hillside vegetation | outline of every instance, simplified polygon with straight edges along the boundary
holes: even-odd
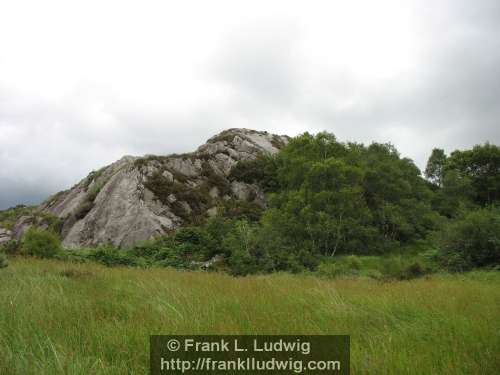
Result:
[[[96,264],[73,264],[58,261],[15,258],[9,268],[0,271],[0,374],[10,375],[105,374],[147,374],[149,353],[148,341],[151,334],[351,334],[352,374],[406,374],[481,375],[496,374],[500,365],[498,312],[500,308],[500,274],[496,272],[474,272],[465,274],[439,275],[410,281],[382,282],[361,278],[341,278],[331,281],[314,277],[285,274],[236,278],[218,273],[184,272],[163,268],[142,269],[118,267],[110,269]]]
[[[486,143],[464,151],[454,151],[449,157],[441,149],[434,149],[425,170],[426,180],[411,159],[403,158],[392,145],[375,143],[368,145],[340,142],[330,133],[306,134],[287,140],[281,151],[235,162],[224,179],[200,162],[204,186],[220,186],[216,191],[230,193],[229,185],[252,187],[244,197],[221,199],[210,216],[197,215],[196,221],[184,220],[184,225],[152,240],[138,243],[119,249],[111,245],[62,251],[55,238],[63,228],[44,211],[45,234],[38,230],[27,231],[24,240],[4,245],[9,252],[79,261],[92,260],[108,265],[150,266],[155,265],[194,269],[204,265],[208,268],[225,270],[235,275],[288,271],[292,272],[319,271],[324,274],[335,275],[359,273],[377,278],[404,278],[416,277],[440,270],[465,271],[479,267],[494,268],[500,266],[500,207],[500,147]],[[146,184],[164,203],[187,201],[192,208],[205,204],[205,198],[187,194],[182,185],[168,182],[166,177],[158,172],[149,177]],[[383,266],[369,267],[369,272],[356,272],[374,261],[365,261],[374,256],[384,256]],[[20,208],[0,213],[0,218],[11,224],[16,212],[25,212]],[[223,141],[238,144],[239,135],[228,132]],[[257,195],[259,190],[266,193],[265,204]],[[207,143],[208,150],[226,146]],[[403,261],[393,260],[403,256]]]

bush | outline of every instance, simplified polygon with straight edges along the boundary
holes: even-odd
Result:
[[[359,276],[362,267],[362,263],[359,257],[354,255],[336,258],[336,259],[332,261],[321,262],[317,268],[318,275],[329,278],[333,278],[345,276]]]
[[[59,237],[53,232],[34,227],[31,227],[25,235],[22,241],[22,251],[24,254],[43,258],[52,258],[61,251],[61,243]]]
[[[451,220],[438,232],[434,236],[439,249],[439,253],[442,264],[447,268],[453,271],[462,271],[469,270],[475,267],[484,267],[500,265],[500,208],[496,207],[491,207],[467,212],[458,218]]]
[[[101,246],[91,251],[87,258],[103,264],[109,267],[116,266],[134,266],[141,265],[139,259],[128,253],[113,246]]]
[[[6,268],[8,265],[8,263],[6,255],[4,253],[0,253],[0,269],[2,268]]]
[[[317,269],[317,275],[329,278],[344,277],[368,277],[379,280],[409,280],[414,278],[421,277],[434,271],[431,261],[426,260],[421,254],[412,256],[408,255],[392,254],[391,255],[373,256],[343,256],[332,259],[324,259]]]
[[[11,240],[6,243],[5,243],[0,247],[0,251],[2,251],[8,254],[12,255],[18,252],[20,246],[19,241],[13,240]]]
[[[277,159],[271,156],[261,156],[253,160],[244,160],[237,163],[230,172],[229,176],[229,180],[234,181],[234,180],[252,184],[258,184],[267,192],[276,190],[279,184],[276,178],[277,164],[276,166]]]
[[[399,279],[408,280],[416,278],[421,277],[431,272],[431,270],[426,266],[422,263],[418,261],[416,261],[405,267],[404,271],[399,275]]]
[[[222,203],[220,207],[220,215],[227,218],[234,220],[239,220],[244,219],[253,222],[257,222],[261,217],[264,209],[256,203],[252,202],[248,202],[236,200],[230,200]]]

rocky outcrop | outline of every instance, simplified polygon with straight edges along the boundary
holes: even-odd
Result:
[[[62,221],[62,231],[63,245],[68,248],[92,246],[110,243],[116,246],[125,247],[166,233],[178,227],[216,214],[218,205],[222,202],[230,200],[242,200],[265,206],[264,195],[258,186],[238,181],[230,181],[229,174],[238,161],[255,159],[258,155],[277,153],[288,141],[288,137],[245,129],[229,129],[211,138],[194,152],[180,155],[173,154],[165,156],[149,155],[142,157],[126,156],[110,165],[92,173],[69,190],[56,194],[39,207],[39,212],[54,215]],[[16,224],[19,233],[23,233],[30,224],[30,219],[25,217]]]

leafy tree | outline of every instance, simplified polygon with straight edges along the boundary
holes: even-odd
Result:
[[[291,140],[289,144],[277,157],[279,191],[270,196],[270,209],[265,212],[262,220],[263,230],[273,233],[280,241],[274,245],[287,248],[289,253],[297,255],[300,250],[305,250],[314,256],[325,255],[331,256],[340,253],[379,253],[400,243],[422,238],[432,229],[439,215],[432,211],[431,204],[432,193],[417,167],[408,159],[402,159],[392,145],[374,143],[368,147],[358,144],[340,144],[332,134],[323,133],[313,136],[307,133]]]
[[[438,186],[442,186],[443,177],[444,169],[447,157],[443,149],[433,148],[431,155],[428,160],[425,171],[425,176],[434,184]]]
[[[445,166],[445,174],[451,171],[456,172],[460,179],[469,180],[472,190],[472,197],[474,202],[482,206],[500,201],[500,147],[487,143],[486,144],[474,146],[472,150],[458,151],[454,151],[448,159]]]
[[[260,185],[266,192],[271,191],[276,191],[279,187],[279,183],[276,178],[276,175],[278,159],[271,155],[262,155],[253,160],[244,160],[237,163],[232,169],[229,176],[229,180],[235,180],[253,184],[256,183]]]
[[[233,228],[224,241],[223,245],[230,254],[229,260],[229,264],[231,268],[231,272],[236,275],[245,275],[249,273],[254,273],[258,271],[258,259],[256,256],[255,251],[257,248],[256,243],[255,227],[246,221],[242,220],[235,223]]]
[[[500,265],[500,208],[496,207],[489,207],[466,212],[458,218],[450,220],[435,236],[439,247],[442,261],[445,266],[456,271],[462,271],[477,267]]]
[[[437,190],[433,202],[433,206],[440,214],[450,218],[455,217],[464,210],[474,208],[474,190],[470,178],[462,175],[456,170],[450,168],[444,175],[442,182],[442,187]]]

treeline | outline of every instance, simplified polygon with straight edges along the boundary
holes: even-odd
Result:
[[[368,145],[339,142],[331,133],[313,135],[306,133],[293,139],[279,154],[238,163],[231,172],[230,179],[259,184],[268,196],[268,206],[264,211],[253,202],[228,202],[219,208],[219,215],[202,225],[182,228],[171,234],[124,251],[109,246],[70,252],[54,251],[60,256],[73,259],[92,259],[108,265],[156,265],[195,268],[206,265],[211,268],[223,268],[236,275],[263,272],[317,270],[326,270],[324,265],[351,256],[342,265],[363,264],[356,257],[397,254],[412,257],[416,251],[424,250],[427,260],[431,253],[434,264],[455,271],[462,271],[477,267],[492,267],[500,265],[500,147],[489,144],[475,146],[472,150],[456,151],[448,156],[440,149],[433,150],[423,177],[411,159],[403,158],[392,145],[375,143]],[[27,234],[24,241],[25,252],[36,255],[40,248],[60,248],[55,237],[46,233],[45,240],[53,245],[43,247],[37,239],[45,235],[35,229]],[[416,263],[406,265],[409,273],[425,273],[428,265]]]

